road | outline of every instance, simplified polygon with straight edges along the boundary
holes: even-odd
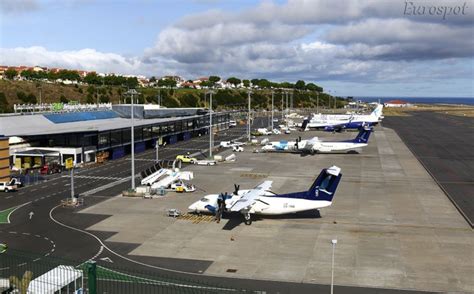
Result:
[[[88,260],[95,260],[100,265],[110,268],[112,260],[114,269],[124,269],[128,271],[193,280],[212,285],[221,285],[232,288],[262,290],[268,293],[317,293],[328,292],[329,286],[323,285],[240,279],[207,276],[182,270],[165,268],[155,265],[153,258],[141,258],[127,254],[139,244],[120,244],[103,241],[110,237],[110,233],[88,231],[85,229],[109,216],[86,214],[77,214],[74,208],[63,208],[59,206],[60,201],[70,196],[70,180],[68,176],[57,175],[52,177],[46,182],[23,188],[18,192],[0,198],[0,211],[12,207],[21,206],[11,214],[9,224],[0,225],[0,243],[7,243],[10,249],[34,253],[31,257],[26,256],[15,264],[4,264],[0,259],[0,271],[5,270],[11,273],[20,273],[22,264],[35,263],[50,257],[54,257],[77,262],[78,265]],[[112,183],[118,183],[97,195],[93,193],[84,197],[86,207],[107,199],[116,195],[130,187],[130,156],[92,167],[77,170],[75,180],[75,190],[78,195]],[[206,136],[160,148],[160,159],[173,159],[179,154],[207,149],[210,144]],[[136,155],[136,174],[154,164],[155,150],[148,150]],[[220,132],[215,142],[239,138],[245,133],[246,126],[239,126],[232,129]],[[336,286],[337,293],[380,293],[380,289]],[[178,259],[169,262],[175,268],[194,261]],[[269,123],[264,118],[255,120],[253,128],[264,127]],[[384,293],[398,293],[402,292],[419,293],[414,291],[392,290],[383,290]]]
[[[469,117],[463,117],[431,112],[411,112],[410,116],[396,117],[386,117],[383,122],[385,127],[393,128],[436,181],[471,226],[474,228],[474,119]]]

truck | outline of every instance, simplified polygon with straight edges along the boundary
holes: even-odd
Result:
[[[0,191],[7,192],[7,193],[11,191],[15,191],[17,190],[17,186],[13,184],[10,183],[12,182],[0,182]]]

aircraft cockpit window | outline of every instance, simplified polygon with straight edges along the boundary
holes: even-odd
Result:
[[[209,200],[209,199],[205,197],[200,200],[200,201],[204,202],[208,202]]]

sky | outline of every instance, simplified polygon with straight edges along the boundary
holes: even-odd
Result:
[[[474,97],[474,0],[410,0],[310,0],[266,1],[230,0],[0,0],[0,64],[56,67],[112,73],[143,75],[147,76],[180,75],[187,79],[218,74],[224,78],[235,76],[242,79],[265,78],[270,80],[295,82],[300,79],[320,85],[327,91],[339,96],[442,97]]]

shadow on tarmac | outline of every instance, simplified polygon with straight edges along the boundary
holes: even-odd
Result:
[[[269,215],[265,216],[257,215],[253,214],[251,220],[252,218],[252,223],[262,221],[269,219],[317,219],[321,218],[320,212],[317,210],[308,210],[310,211],[305,211],[292,214],[278,215]],[[227,213],[229,212],[223,214],[222,219],[226,219],[228,220],[222,229],[225,230],[231,230],[241,225],[241,224],[245,224],[243,215],[239,213]]]

